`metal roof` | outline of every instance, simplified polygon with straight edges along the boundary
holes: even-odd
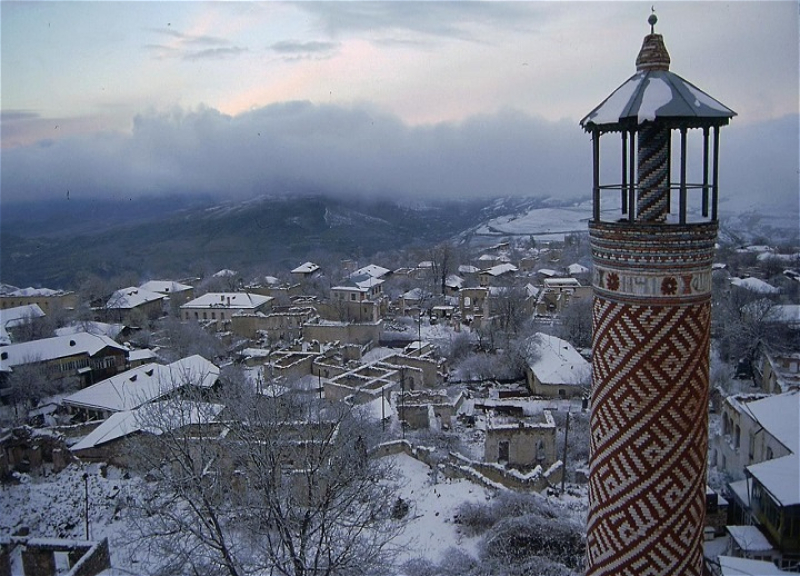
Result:
[[[736,113],[683,78],[669,71],[638,71],[579,122],[586,131],[598,128],[602,130],[620,130],[658,119],[668,119],[682,121],[692,126],[725,125]]]
[[[669,71],[670,59],[661,35],[652,33],[644,38],[643,44],[636,61],[638,71],[579,122],[585,130],[615,131],[634,128],[645,122],[665,119],[668,123],[688,127],[717,126],[725,125],[737,113],[680,76]]]

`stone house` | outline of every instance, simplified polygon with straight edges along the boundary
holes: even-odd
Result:
[[[556,461],[556,424],[549,410],[544,410],[540,416],[517,417],[492,414],[487,418],[484,454],[485,462],[504,464],[510,467],[526,469],[540,465],[546,469]]]
[[[64,336],[59,336],[6,346],[0,349],[0,381],[6,380],[16,367],[31,365],[40,368],[47,379],[58,381],[74,380],[80,384],[87,385],[111,376],[124,369],[127,363],[128,349],[105,336],[83,332]]]
[[[566,341],[557,337],[541,333],[537,333],[530,340],[530,352],[526,369],[526,379],[532,394],[549,398],[572,398],[586,395],[590,384],[591,370],[591,364],[581,356],[573,346]]]
[[[227,329],[233,315],[237,313],[252,314],[259,312],[265,313],[271,308],[272,297],[244,292],[211,292],[187,302],[180,307],[181,316],[184,321],[194,320],[201,323],[215,325],[218,330]]]

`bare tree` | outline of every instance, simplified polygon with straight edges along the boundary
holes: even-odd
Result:
[[[592,337],[592,298],[584,298],[582,299],[573,299],[565,309],[561,312],[561,329],[558,334],[577,348],[590,348]]]
[[[13,367],[11,372],[6,379],[3,392],[8,402],[13,405],[16,417],[20,418],[24,416],[27,409],[34,406],[42,399],[60,391],[62,383],[51,379],[43,363],[36,357],[29,357],[23,362]]]
[[[223,351],[223,347],[219,339],[205,330],[197,322],[189,321],[183,322],[173,317],[166,317],[159,324],[159,333],[165,341],[165,346],[168,350],[166,356],[173,360],[197,354],[211,360],[219,356]]]
[[[371,458],[369,440],[375,437],[343,406],[302,404],[291,395],[275,397],[259,396],[240,382],[219,398],[226,403],[224,423],[214,425],[183,417],[187,425],[177,427],[175,413],[151,413],[147,428],[159,434],[146,436],[133,453],[140,469],[153,481],[153,487],[140,496],[132,496],[140,537],[159,560],[164,574],[226,574],[233,576],[252,574],[278,574],[288,576],[324,576],[386,573],[393,559],[392,540],[402,526],[390,513],[394,499],[391,468],[385,459]],[[181,413],[188,414],[188,403]]]

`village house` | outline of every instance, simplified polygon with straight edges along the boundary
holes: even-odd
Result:
[[[545,410],[541,414],[533,416],[511,416],[494,413],[487,416],[484,452],[484,462],[503,464],[509,467],[524,469],[540,466],[546,469],[556,461],[556,426],[550,410]]]
[[[465,279],[455,274],[449,274],[445,280],[445,285],[446,295],[453,296],[457,295],[458,293],[464,285]]]
[[[135,287],[129,287],[115,291],[106,303],[105,312],[106,320],[135,324],[142,319],[149,320],[155,319],[162,315],[164,303],[166,297],[162,294]]]
[[[777,395],[753,394],[738,394],[727,397],[722,405],[721,428],[710,439],[711,454],[712,462],[733,479],[738,480],[744,477],[746,467],[754,464],[795,453],[800,449],[800,391],[795,391]]]
[[[169,398],[185,387],[191,387],[195,389],[209,389],[216,385],[220,371],[218,367],[201,356],[194,355],[166,365],[154,363],[145,364],[118,374],[65,397],[62,402],[73,414],[81,414],[83,418],[88,420],[108,418],[112,413],[135,409],[146,403]]]
[[[302,327],[303,337],[309,340],[314,340],[322,342],[333,342],[337,341],[360,345],[365,345],[378,342],[383,324],[382,320],[371,322],[346,322],[327,320],[317,317],[304,322]]]
[[[245,292],[211,292],[185,303],[180,307],[182,320],[186,321],[193,320],[204,324],[215,325],[218,330],[224,330],[230,322],[233,315],[238,313],[251,314],[258,312],[264,313],[269,310],[273,299],[269,297]]]
[[[479,274],[479,280],[480,286],[485,287],[496,284],[499,279],[512,277],[519,269],[511,263],[502,263],[483,270]]]
[[[260,337],[265,337],[272,342],[282,341],[287,342],[300,338],[303,334],[303,327],[310,319],[316,316],[316,311],[313,307],[305,306],[276,308],[267,313],[261,312],[249,313],[239,312],[231,317],[230,329],[235,335],[251,339],[256,339]]]
[[[762,344],[759,348],[753,367],[753,378],[755,385],[766,393],[777,394],[800,389],[800,351],[791,352],[772,350]]]
[[[266,276],[255,280],[246,286],[244,290],[250,293],[273,297],[275,303],[288,304],[292,299],[301,295],[302,291],[302,287],[301,283],[285,283],[280,281],[277,277],[271,276]]]
[[[375,279],[382,279],[384,280],[392,274],[392,271],[386,268],[374,264],[370,264],[356,270],[348,276],[352,279],[359,278],[365,276]]]
[[[459,292],[459,302],[460,312],[462,320],[468,323],[473,320],[479,320],[489,316],[489,289],[486,287],[471,287],[467,288],[462,288]]]
[[[396,410],[404,425],[412,429],[422,429],[447,430],[453,426],[453,421],[464,400],[464,395],[460,392],[451,395],[445,390],[412,390],[400,391],[396,397]]]
[[[139,286],[140,289],[161,294],[169,298],[171,302],[175,303],[179,305],[191,300],[194,296],[194,290],[193,286],[175,281],[167,280],[150,280]]]
[[[291,270],[291,274],[296,278],[300,280],[306,280],[320,273],[320,266],[312,262],[308,261]]]
[[[108,323],[93,321],[77,321],[55,330],[55,336],[65,336],[78,333],[85,332],[92,334],[106,336],[118,342],[122,339],[130,335],[131,329],[124,324],[116,323]]]
[[[124,369],[127,361],[128,349],[107,337],[86,333],[79,333],[70,335],[47,338],[7,346],[0,348],[0,379],[6,380],[15,369],[25,365],[40,367],[45,377],[51,380],[64,382],[71,381],[84,385],[93,383],[111,376]]]
[[[591,299],[592,295],[592,286],[582,286],[579,280],[575,278],[552,277],[554,278],[544,278],[542,291],[538,298],[536,312],[541,315],[553,314],[557,314],[564,310],[574,299]]]
[[[224,409],[224,405],[183,399],[171,399],[146,403],[134,409],[114,412],[84,437],[70,447],[72,454],[85,462],[103,462],[123,468],[129,467],[132,450],[142,449],[131,444],[141,435],[157,435],[165,432],[189,428],[207,435],[211,433],[219,435],[222,429],[221,425],[215,423]],[[213,431],[208,428],[215,425]]]
[[[778,558],[769,558],[783,568],[796,569],[800,561],[800,488],[800,454],[793,454],[751,465],[746,468],[746,474],[750,482],[750,510],[755,525],[761,530],[778,553]]]
[[[78,295],[72,291],[56,290],[45,288],[35,288],[29,287],[27,288],[13,290],[0,295],[0,308],[11,308],[33,304],[38,305],[46,314],[50,314],[54,311],[60,309],[74,309],[78,304]]]
[[[588,392],[590,382],[591,368],[589,362],[582,357],[572,345],[560,338],[542,333],[537,333],[531,338],[530,347],[530,353],[526,370],[526,379],[532,394],[548,398],[571,398],[585,396]]]
[[[38,319],[46,316],[43,310],[35,303],[26,305],[0,309],[0,346],[11,344],[14,339],[14,335],[15,331],[22,330],[25,326]]]

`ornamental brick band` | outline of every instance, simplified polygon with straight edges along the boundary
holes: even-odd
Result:
[[[613,301],[659,305],[698,303],[708,301],[711,293],[711,266],[717,227],[715,222],[681,225],[664,224],[644,225],[640,223],[616,222],[592,222],[590,226],[590,238],[593,260],[593,284],[595,293]]]
[[[702,576],[702,531],[704,523],[707,440],[708,370],[710,301],[695,305],[670,306],[630,305],[596,296],[593,309],[594,343],[593,364],[594,382],[591,430],[587,576],[678,576]]]

